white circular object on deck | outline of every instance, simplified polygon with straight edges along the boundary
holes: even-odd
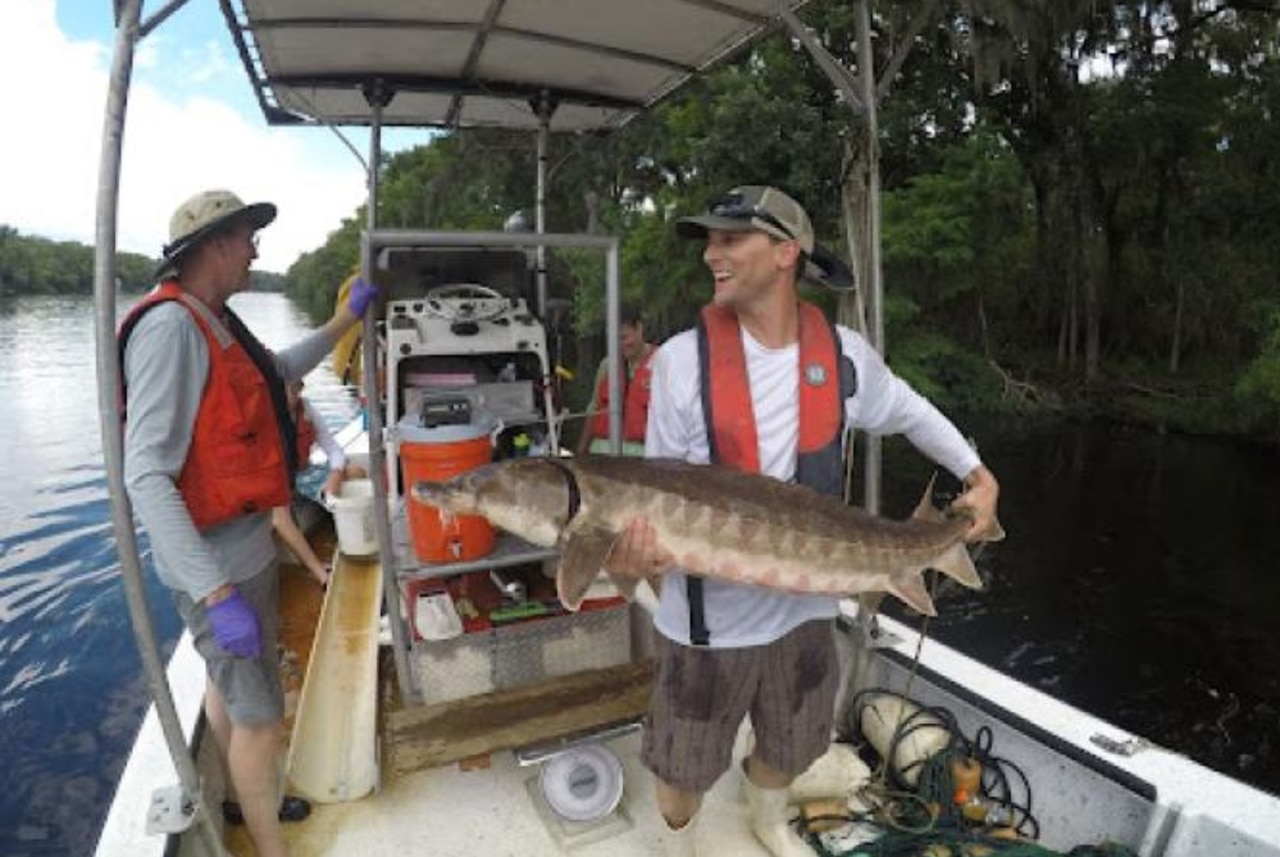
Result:
[[[554,812],[565,820],[591,823],[615,811],[623,792],[623,771],[620,761],[614,753],[600,744],[587,744],[564,751],[546,762],[541,769],[539,783],[543,795]]]

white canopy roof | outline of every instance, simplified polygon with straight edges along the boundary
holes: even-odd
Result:
[[[373,110],[366,95],[382,91],[392,95],[382,114],[383,125],[536,128],[539,122],[535,105],[544,94],[552,108],[551,131],[578,131],[615,128],[684,84],[694,75],[725,58],[774,23],[778,0],[222,0],[235,40],[269,123],[280,124],[317,121],[341,125],[370,125]],[[807,1],[785,0],[792,9]]]

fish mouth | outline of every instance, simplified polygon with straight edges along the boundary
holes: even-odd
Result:
[[[413,499],[445,512],[468,512],[476,495],[453,482],[435,482],[417,481],[413,486]]]

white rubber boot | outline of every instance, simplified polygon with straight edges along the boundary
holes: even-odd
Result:
[[[695,838],[695,831],[697,820],[696,815],[681,828],[674,830],[668,826],[666,820],[660,817],[661,837],[664,857],[696,857]]]
[[[800,837],[789,824],[788,789],[763,789],[744,778],[743,790],[751,811],[751,827],[758,840],[776,857],[814,857],[815,853]]]
[[[788,789],[788,798],[791,803],[796,804],[825,799],[846,800],[870,780],[871,771],[850,746],[845,744],[832,744],[823,755],[813,762],[807,770],[794,780]]]

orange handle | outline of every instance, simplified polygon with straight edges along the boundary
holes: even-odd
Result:
[[[979,791],[982,769],[981,765],[977,760],[970,758],[959,758],[952,761],[951,767],[956,791],[963,791],[970,795],[977,795]]]

